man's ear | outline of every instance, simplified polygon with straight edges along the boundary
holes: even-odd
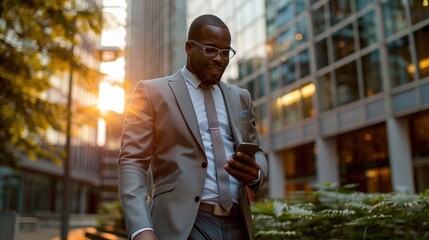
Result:
[[[191,46],[191,44],[188,40],[185,44],[185,51],[189,57],[190,53],[191,49],[190,50]]]

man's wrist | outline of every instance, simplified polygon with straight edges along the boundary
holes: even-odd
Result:
[[[258,183],[260,179],[260,176],[261,172],[259,168],[258,172],[258,176],[257,179],[256,179],[248,184],[246,185],[250,186],[254,185]]]
[[[131,240],[132,240],[140,233],[144,231],[152,231],[153,233],[153,229],[151,228],[142,228],[140,229],[139,229],[131,234]]]

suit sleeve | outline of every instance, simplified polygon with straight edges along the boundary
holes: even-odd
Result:
[[[151,159],[153,146],[153,120],[154,118],[149,95],[144,82],[139,82],[136,86],[131,100],[128,107],[124,122],[124,127],[122,135],[120,153],[118,159],[119,192],[127,230],[129,235],[140,229],[147,228],[153,228],[150,212],[146,199],[148,195],[148,178],[147,174]]]

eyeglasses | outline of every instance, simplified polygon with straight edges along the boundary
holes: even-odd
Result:
[[[209,46],[207,46],[193,40],[188,40],[192,43],[198,46],[204,50],[204,54],[209,57],[216,57],[219,53],[221,57],[225,59],[231,59],[236,53],[236,52],[233,48],[225,49],[219,49],[215,47]]]

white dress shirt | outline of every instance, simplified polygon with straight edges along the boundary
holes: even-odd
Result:
[[[204,90],[199,86],[201,82],[196,76],[184,67],[182,69],[182,73],[186,81],[186,84],[191,98],[198,122],[206,155],[208,161],[207,174],[203,193],[201,197],[202,202],[217,204],[219,203],[219,196],[216,175],[216,168],[213,149],[211,136],[209,130],[207,116],[204,101]],[[230,127],[229,120],[223,96],[221,90],[218,85],[213,85],[211,89],[212,95],[215,103],[220,129],[225,147],[226,158],[231,158],[234,153],[233,147],[235,142]],[[231,195],[234,203],[238,203],[238,190],[239,182],[229,174],[230,181]]]

